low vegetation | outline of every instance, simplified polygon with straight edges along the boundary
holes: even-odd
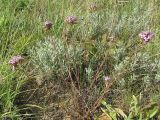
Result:
[[[0,119],[5,120],[96,120],[156,120],[160,119],[160,57],[159,51],[160,47],[160,13],[159,0],[69,0],[0,0],[0,82]]]

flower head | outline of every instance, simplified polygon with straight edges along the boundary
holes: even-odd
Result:
[[[12,66],[12,68],[14,71],[17,66],[24,58],[19,55],[15,56],[14,56],[9,60],[9,64],[13,65]]]
[[[45,29],[47,30],[51,29],[53,24],[52,23],[51,21],[45,21],[44,24]]]
[[[154,35],[154,33],[149,31],[141,31],[143,32],[139,33],[139,37],[146,43],[150,41]]]
[[[104,80],[107,81],[112,79],[108,76],[104,76]]]
[[[66,22],[70,24],[76,24],[77,22],[77,18],[74,16],[69,16],[66,18]]]

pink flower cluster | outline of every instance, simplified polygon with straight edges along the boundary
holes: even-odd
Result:
[[[141,31],[143,32],[139,33],[139,37],[146,43],[148,42],[153,38],[154,34],[153,32],[147,31]]]
[[[104,76],[104,80],[107,81],[112,79],[108,76]]]
[[[70,24],[76,24],[77,22],[77,18],[74,16],[69,16],[66,18],[66,22]]]
[[[53,24],[52,23],[51,21],[45,21],[44,24],[44,26],[46,30],[50,30],[51,29]]]
[[[12,66],[12,70],[15,70],[17,66],[24,58],[19,55],[15,56],[14,56],[9,60],[9,64],[13,65]]]

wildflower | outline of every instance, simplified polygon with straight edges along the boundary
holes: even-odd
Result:
[[[104,80],[107,81],[112,79],[108,76],[104,76]]]
[[[93,3],[89,5],[89,10],[95,11],[97,9],[97,5],[94,3]]]
[[[51,29],[53,24],[52,23],[51,21],[46,21],[45,23],[44,21],[44,26],[46,30],[50,30]]]
[[[15,56],[14,56],[9,60],[9,64],[13,65],[12,66],[12,70],[14,71],[19,63],[24,59],[24,58],[19,55]]]
[[[143,32],[139,33],[139,37],[146,43],[150,41],[154,35],[154,33],[153,32],[145,31],[141,31]]]
[[[74,16],[69,16],[66,18],[66,22],[70,24],[76,24],[77,22],[77,18]]]

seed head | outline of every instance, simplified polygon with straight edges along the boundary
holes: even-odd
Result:
[[[89,6],[89,10],[94,11],[97,9],[97,5],[95,3],[91,3]]]

